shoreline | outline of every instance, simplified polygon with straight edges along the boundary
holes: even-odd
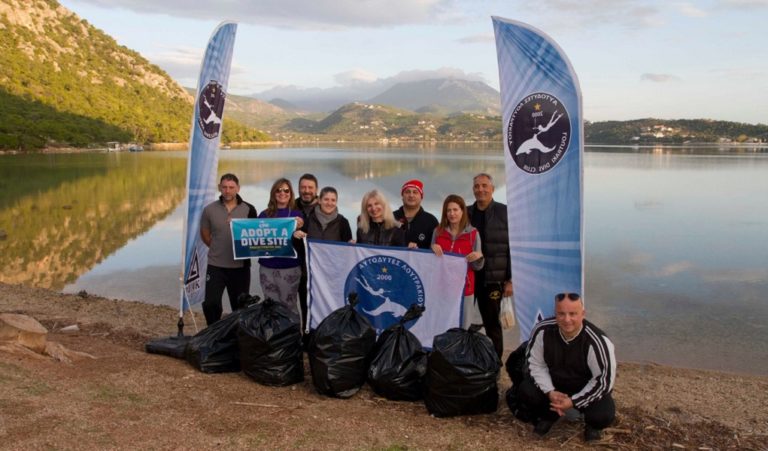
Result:
[[[496,413],[448,418],[431,418],[422,403],[386,401],[366,386],[350,399],[333,399],[315,393],[307,364],[304,382],[287,387],[267,387],[255,383],[242,373],[202,374],[181,360],[144,353],[147,340],[175,334],[178,311],[172,307],[87,295],[69,294],[0,282],[0,312],[20,313],[34,317],[49,330],[49,340],[95,357],[70,364],[0,352],[0,382],[5,406],[25,406],[6,410],[0,432],[7,446],[18,449],[42,448],[46,446],[84,448],[124,448],[147,447],[175,450],[180,442],[195,447],[334,449],[441,449],[456,448],[499,449],[503,448],[558,449],[583,446],[581,423],[561,420],[545,438],[534,436],[530,426],[514,419],[503,398],[511,383],[503,369],[499,379],[499,403]],[[767,449],[768,439],[768,376],[735,374],[712,370],[689,369],[644,362],[620,362],[614,389],[618,418],[595,447],[642,449]],[[40,422],[29,420],[47,412],[56,412],[55,418]],[[225,419],[236,412],[234,419],[211,424],[211,415]],[[266,435],[266,441],[252,437],[253,430]],[[195,313],[199,327],[205,323],[201,313]],[[61,331],[77,323],[77,333]],[[193,329],[187,313],[188,333]],[[175,419],[185,418],[181,426]]]
[[[464,145],[502,145],[502,141],[464,141],[444,140],[429,141],[407,140],[356,140],[352,141],[343,139],[313,140],[305,140],[231,143],[220,146],[220,150],[239,150],[274,146],[274,148],[296,146],[307,147],[321,145],[325,146],[340,145],[377,145],[383,148],[392,148],[413,146]],[[585,143],[585,148],[603,149],[622,148],[627,148],[639,150],[670,149],[696,149],[743,150],[768,151],[768,143],[713,143],[668,143],[646,144],[629,143],[621,144]],[[0,149],[0,155],[41,154],[113,153],[139,153],[125,150],[117,151],[110,151],[106,148],[48,147],[42,149],[30,150],[8,150]],[[145,145],[148,152],[171,151],[188,151],[188,143],[154,143]]]
[[[25,298],[36,293],[42,293],[46,296],[71,297],[86,299],[92,302],[101,302],[131,304],[148,308],[153,311],[164,311],[163,316],[172,313],[174,318],[167,323],[167,335],[176,335],[176,323],[178,319],[178,308],[167,304],[153,303],[138,299],[128,299],[88,293],[84,290],[80,293],[59,291],[46,288],[28,286],[21,284],[14,284],[0,281],[0,298],[8,290],[25,293]],[[640,366],[648,366],[673,370],[714,373],[734,377],[752,377],[765,378],[768,382],[768,374],[739,370],[706,368],[667,363],[645,359],[641,360],[619,359],[618,363],[627,365]],[[197,323],[198,331],[205,327],[205,320],[200,305],[192,306],[192,310],[184,314],[185,328],[185,335],[192,335],[196,333],[189,315],[194,314],[194,319]],[[504,362],[507,355],[517,347],[519,340],[511,344],[507,340],[507,331],[505,331],[505,339]],[[0,302],[0,313],[4,313],[3,304]],[[163,325],[158,325],[152,322],[153,328]],[[518,331],[516,326],[513,330]]]
[[[28,299],[37,296],[84,300],[89,303],[100,304],[104,305],[118,303],[130,306],[129,310],[137,309],[151,311],[166,319],[169,315],[173,318],[164,325],[155,321],[147,320],[146,325],[152,330],[165,331],[161,334],[176,335],[176,323],[178,319],[178,309],[168,305],[148,303],[142,300],[115,298],[83,292],[79,293],[67,293],[46,288],[34,287],[18,284],[12,284],[0,281],[0,299],[5,298],[10,292]],[[642,367],[646,366],[678,371],[703,372],[738,377],[752,377],[764,379],[768,382],[768,374],[755,373],[746,371],[726,370],[692,367],[671,365],[651,360],[619,360],[619,364]],[[200,331],[204,326],[205,320],[201,310],[193,307],[192,311],[185,313],[185,335],[193,335],[192,324],[189,315],[193,315]],[[28,304],[27,302],[9,304],[15,314]],[[9,306],[0,301],[0,313],[7,313]],[[58,305],[62,308],[58,313],[69,310],[66,305]],[[508,353],[514,350],[505,348],[505,360]]]

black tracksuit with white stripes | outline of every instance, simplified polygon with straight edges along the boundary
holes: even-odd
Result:
[[[562,337],[554,317],[539,322],[532,332],[527,351],[528,372],[522,384],[520,395],[524,402],[537,413],[540,418],[557,419],[557,413],[549,411],[549,401],[546,394],[555,389],[569,395],[575,407],[584,413],[586,423],[596,428],[601,429],[609,425],[615,416],[615,407],[611,396],[616,370],[616,363],[613,344],[601,330],[588,321],[584,320],[581,332],[569,342]]]

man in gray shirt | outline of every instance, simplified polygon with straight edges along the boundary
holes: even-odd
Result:
[[[232,218],[257,218],[257,212],[254,206],[244,201],[239,195],[239,180],[234,174],[228,173],[221,177],[219,185],[220,196],[218,200],[207,205],[202,212],[200,227],[200,235],[202,240],[209,248],[206,276],[205,298],[203,304],[203,310],[208,326],[222,318],[222,296],[226,287],[232,310],[236,310],[240,307],[237,302],[239,295],[249,293],[250,285],[250,260],[234,260],[230,223]]]

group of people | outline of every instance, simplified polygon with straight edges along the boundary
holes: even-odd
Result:
[[[367,191],[362,198],[354,238],[349,220],[338,212],[338,190],[329,186],[318,191],[318,179],[312,174],[303,174],[298,181],[298,197],[289,179],[280,178],[272,185],[267,208],[257,215],[256,208],[239,196],[239,179],[233,174],[223,174],[219,184],[220,198],[203,209],[200,227],[201,240],[209,247],[205,297],[203,309],[208,325],[218,321],[222,314],[222,295],[226,288],[233,311],[241,307],[236,303],[240,295],[250,291],[250,260],[234,260],[229,222],[232,218],[296,218],[297,228],[292,240],[298,258],[273,258],[260,260],[259,280],[264,296],[285,304],[300,318],[305,329],[307,314],[307,278],[303,238],[385,246],[430,249],[439,257],[448,252],[464,255],[467,263],[463,305],[463,327],[481,323],[500,359],[503,351],[502,327],[499,319],[501,299],[513,294],[506,205],[493,199],[494,185],[492,176],[481,172],[473,178],[474,203],[468,206],[461,196],[452,194],[444,198],[440,220],[423,209],[424,185],[420,180],[407,180],[401,187],[402,206],[393,211],[385,196],[378,190]],[[585,440],[600,438],[600,431],[613,421],[615,410],[611,394],[616,367],[612,343],[600,330],[585,320],[583,300],[576,293],[563,293],[555,298],[555,317],[540,322],[533,331],[526,352],[527,374],[519,390],[521,400],[534,411],[534,431],[542,435],[547,433],[556,419],[571,407],[585,414]]]

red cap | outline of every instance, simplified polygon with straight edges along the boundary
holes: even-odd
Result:
[[[408,188],[414,188],[418,190],[422,198],[423,198],[423,184],[420,180],[414,179],[408,181],[404,183],[401,189],[401,196],[403,191],[404,191]]]

